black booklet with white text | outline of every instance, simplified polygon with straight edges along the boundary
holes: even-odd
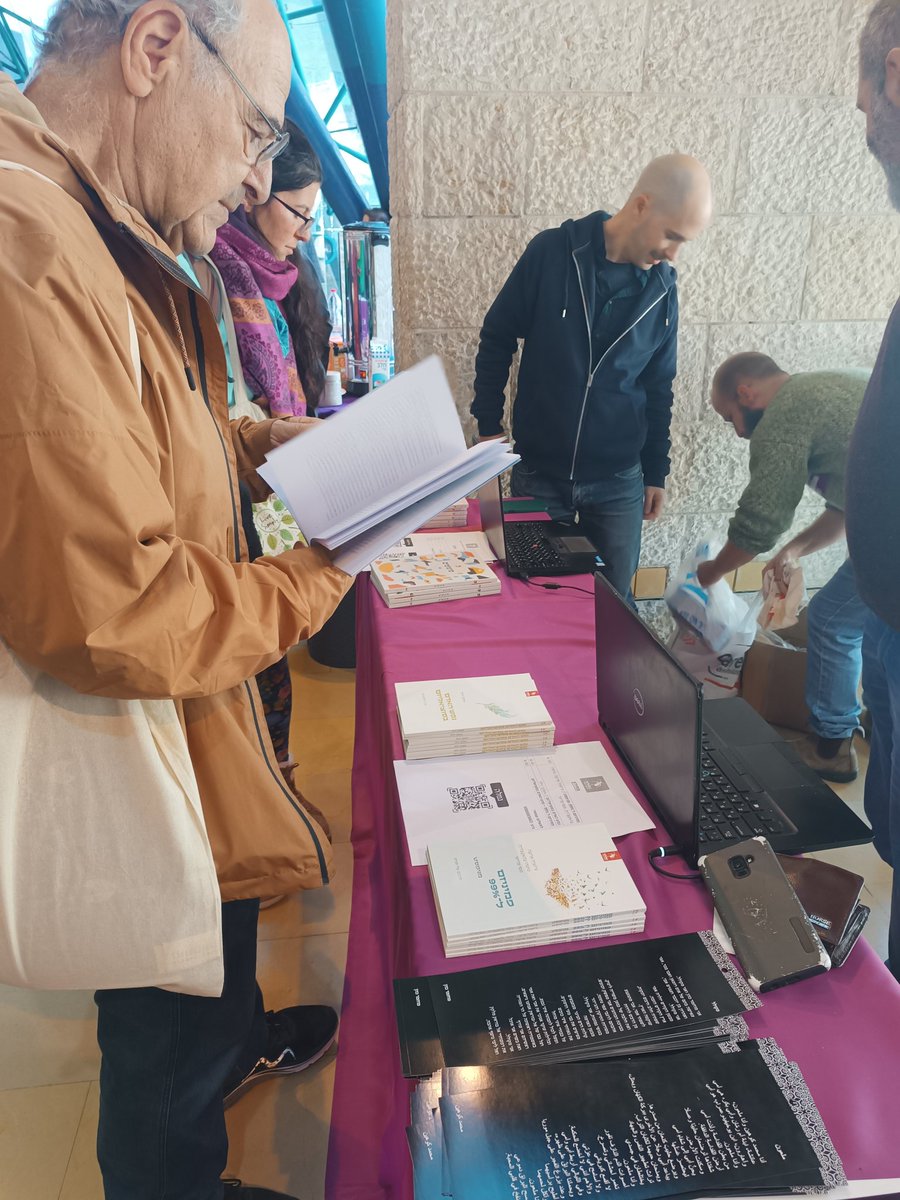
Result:
[[[560,1200],[564,1197],[622,1194],[644,1200],[665,1197],[822,1190],[845,1183],[842,1166],[801,1074],[771,1039],[722,1045],[712,1044],[670,1054],[548,1066],[516,1066],[447,1069],[420,1084],[412,1105],[410,1143],[431,1146],[431,1158],[415,1170],[416,1200],[439,1200],[441,1193],[462,1200]]]
[[[739,1041],[749,1036],[741,1014],[759,1005],[759,1000],[733,966],[710,931],[705,931],[574,951],[440,975],[395,980],[394,989],[403,1073],[408,1077],[424,1077],[443,1067],[576,1061],[622,1055],[677,1050],[714,1041]]]

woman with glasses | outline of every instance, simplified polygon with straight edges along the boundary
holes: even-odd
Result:
[[[309,241],[322,175],[320,163],[305,135],[288,122],[289,145],[272,163],[272,192],[266,204],[238,209],[220,230],[211,256],[222,276],[234,318],[243,376],[251,399],[270,416],[304,416],[317,402],[324,384],[323,351],[327,355],[328,334],[327,311],[313,267],[297,248]]]
[[[272,162],[272,191],[266,204],[238,209],[219,231],[211,257],[220,273],[230,305],[240,363],[232,363],[232,374],[241,376],[235,382],[235,415],[247,413],[246,400],[251,400],[258,417],[304,417],[313,410],[323,391],[330,329],[327,307],[315,270],[300,248],[309,241],[322,177],[321,165],[304,133],[288,122],[289,143]],[[257,677],[270,734],[281,769],[290,777],[293,767],[289,747],[291,708],[291,683],[287,660],[283,659]],[[300,536],[288,513],[259,505],[255,524],[249,496],[242,487],[242,517],[251,558],[288,549]]]

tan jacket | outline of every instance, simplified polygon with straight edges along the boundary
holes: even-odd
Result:
[[[16,99],[13,113],[0,87],[0,159],[22,163],[59,184],[64,191],[21,171],[0,171],[0,634],[20,657],[82,692],[125,698],[173,697],[180,704],[224,900],[276,894],[328,882],[333,864],[328,840],[281,780],[253,676],[322,625],[352,582],[318,549],[302,548],[249,563],[239,515],[238,475],[259,500],[269,491],[255,472],[269,446],[271,422],[228,421],[224,351],[209,306],[144,219],[104,189],[90,170]],[[140,400],[134,385],[127,303],[134,314],[142,371]]]

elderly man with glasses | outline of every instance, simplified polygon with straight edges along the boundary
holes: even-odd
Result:
[[[176,256],[207,254],[229,211],[269,195],[272,159],[287,142],[281,123],[291,73],[287,32],[270,0],[61,0],[51,17],[37,71],[23,99],[7,81],[0,91],[0,351],[5,397],[0,413],[0,485],[5,522],[0,542],[0,635],[19,658],[85,694],[177,701],[200,793],[223,902],[224,991],[214,999],[148,988],[97,992],[98,1033],[102,1056],[98,1151],[107,1200],[262,1200],[277,1193],[222,1179],[227,1153],[222,1094],[310,1064],[333,1042],[337,1015],[319,1005],[266,1014],[255,981],[258,899],[329,882],[333,856],[325,832],[278,772],[252,677],[324,623],[352,582],[321,549],[305,547],[249,563],[238,516],[238,479],[260,500],[268,491],[256,472],[268,450],[295,430],[291,421],[228,421],[226,359],[212,312]]]

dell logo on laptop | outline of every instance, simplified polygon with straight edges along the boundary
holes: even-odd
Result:
[[[638,716],[643,717],[645,710],[644,699],[639,689],[635,688],[633,692],[633,701],[635,710]]]

